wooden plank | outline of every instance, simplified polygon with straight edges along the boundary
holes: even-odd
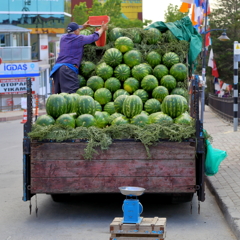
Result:
[[[34,193],[112,193],[118,193],[119,191],[118,187],[123,186],[136,186],[143,187],[147,190],[146,193],[175,193],[186,192],[193,193],[197,190],[195,190],[196,181],[194,177],[133,177],[129,176],[119,177],[102,177],[95,176],[91,177],[85,177],[63,178],[31,178],[31,192]]]
[[[137,236],[139,235],[133,236],[128,236],[116,235],[116,236],[114,235],[110,237],[110,240],[163,240],[165,239],[161,236]]]
[[[83,154],[86,147],[86,143],[82,142],[78,143],[74,142],[49,143],[33,142],[31,145],[31,152],[32,160],[79,160],[84,159]],[[124,141],[119,142],[115,142],[110,146],[108,150],[101,151],[98,147],[97,150],[100,154],[96,154],[93,159],[104,160],[126,160],[147,159],[147,154],[144,145],[140,142]],[[155,145],[150,147],[150,150],[153,160],[180,160],[195,159],[195,145],[189,142],[160,142]]]
[[[90,161],[82,160],[69,160],[65,161],[57,160],[52,160],[32,161],[31,166],[31,176],[35,178],[38,177],[80,177],[116,177],[124,176],[141,177],[151,177],[158,176],[165,177],[169,176],[176,177],[195,177],[196,174],[195,169],[195,158],[190,160],[175,160],[177,161],[161,160],[157,161],[153,160],[114,160],[110,161],[104,160],[94,160]]]

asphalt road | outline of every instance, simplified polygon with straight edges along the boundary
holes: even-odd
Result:
[[[109,230],[109,225],[115,217],[122,217],[122,204],[125,196],[119,194],[87,194],[75,196],[71,196],[68,202],[60,203],[53,202],[50,196],[43,194],[37,196],[38,217],[35,213],[36,203],[36,198],[32,197],[32,215],[29,214],[29,202],[22,202],[22,149],[23,125],[18,121],[0,123],[0,231],[0,240],[105,240],[109,239],[110,235]],[[236,240],[217,205],[214,197],[206,188],[206,201],[200,204],[200,214],[198,214],[198,202],[195,195],[192,203],[193,207],[191,215],[190,208],[190,203],[178,204],[169,204],[162,195],[156,194],[145,194],[139,197],[139,199],[143,206],[143,212],[142,216],[150,218],[157,216],[158,217],[167,217],[167,240],[216,240]]]

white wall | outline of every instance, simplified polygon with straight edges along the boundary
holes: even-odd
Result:
[[[48,64],[49,60],[49,56],[48,41],[48,35],[46,34],[39,34],[39,45],[40,57],[39,59],[43,62],[41,63],[45,63]]]

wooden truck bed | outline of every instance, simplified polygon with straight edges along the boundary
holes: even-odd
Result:
[[[86,142],[43,142],[31,141],[31,174],[30,182],[32,194],[41,193],[55,194],[62,193],[108,193],[119,192],[118,187],[123,186],[133,186],[144,187],[148,193],[192,193],[196,192],[196,155],[195,142],[174,142],[162,141],[150,147],[152,159],[148,159],[146,150],[144,146],[141,142],[131,141],[115,141],[108,149],[103,151],[98,149],[99,154],[94,156],[93,160],[86,160],[82,157],[86,146]]]

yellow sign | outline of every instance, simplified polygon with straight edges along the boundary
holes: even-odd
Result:
[[[66,33],[66,30],[63,28],[27,28],[33,31],[29,32],[32,34],[62,34]]]
[[[234,43],[234,55],[240,55],[240,43],[236,42],[238,43]]]

